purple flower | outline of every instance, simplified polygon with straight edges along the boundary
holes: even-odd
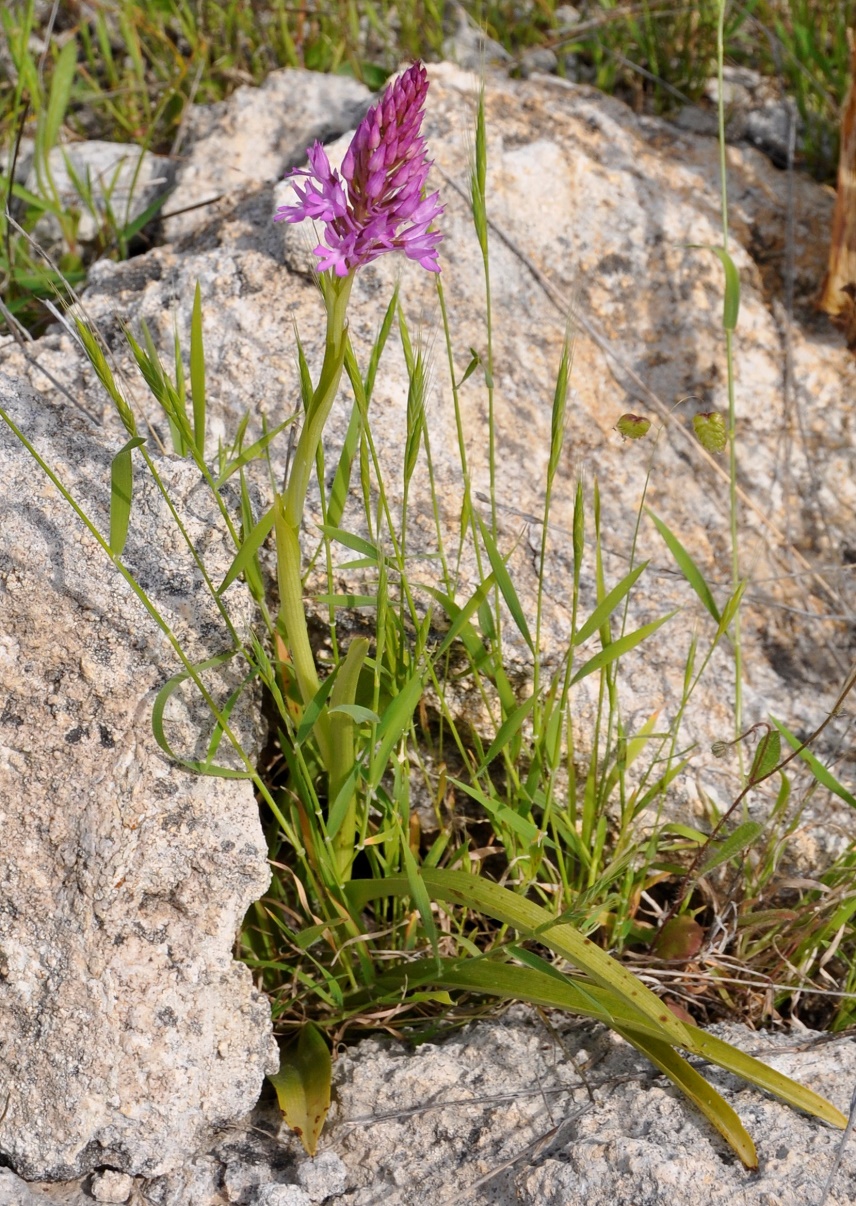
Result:
[[[440,272],[437,248],[443,235],[428,228],[443,212],[438,193],[423,197],[430,165],[420,127],[429,82],[423,64],[416,62],[397,79],[361,122],[342,162],[341,175],[331,166],[323,146],[317,141],[307,152],[310,166],[289,175],[308,179],[306,184],[294,186],[300,204],[279,207],[273,219],[296,223],[308,218],[324,223],[323,242],[315,250],[321,271],[331,269],[341,278],[389,251],[400,251],[429,271]]]

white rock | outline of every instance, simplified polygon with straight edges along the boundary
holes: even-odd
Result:
[[[178,164],[176,187],[167,204],[165,227],[168,239],[174,240],[210,222],[219,212],[210,206],[222,196],[229,198],[244,189],[275,183],[287,169],[303,165],[306,148],[317,139],[324,140],[357,126],[373,99],[367,87],[348,77],[284,69],[270,74],[259,89],[245,86],[236,90],[229,102],[194,111],[192,122],[196,134]]]
[[[299,1167],[297,1174],[299,1183],[305,1190],[313,1203],[321,1202],[344,1194],[347,1187],[348,1171],[339,1155],[332,1151],[323,1151],[314,1158],[305,1160]]]
[[[247,908],[267,887],[266,849],[251,785],[247,781],[201,778],[179,769],[159,751],[150,729],[153,694],[178,668],[173,651],[103,552],[9,429],[0,421],[0,621],[14,656],[0,660],[0,799],[11,804],[4,823],[0,931],[4,975],[0,982],[0,1082],[12,1086],[0,1129],[0,1149],[26,1177],[72,1177],[106,1164],[120,1171],[154,1176],[177,1166],[219,1125],[253,1106],[265,1071],[278,1065],[267,1003],[255,992],[248,969],[232,961],[233,938]],[[227,647],[228,635],[218,612],[205,601],[201,580],[188,552],[174,539],[166,505],[152,481],[139,474],[125,559],[157,603],[190,657],[199,661]],[[0,401],[103,532],[108,530],[110,460],[117,440],[64,402],[42,398],[0,375]],[[231,561],[195,474],[186,463],[162,457],[160,468],[198,550],[216,577]],[[198,757],[205,712],[190,701],[168,709],[168,730],[179,752]],[[252,757],[260,737],[257,701],[248,699],[233,719]],[[239,629],[251,618],[241,596],[228,603]],[[239,671],[231,670],[212,689],[221,692]]]
[[[124,1203],[128,1201],[133,1187],[133,1179],[128,1174],[106,1169],[104,1172],[95,1174],[92,1179],[92,1194],[96,1201],[104,1203]]]
[[[255,1200],[255,1206],[310,1206],[315,1200],[303,1189],[296,1185],[268,1184],[261,1187]]]

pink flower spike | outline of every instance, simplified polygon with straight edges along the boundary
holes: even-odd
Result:
[[[290,172],[291,177],[302,177],[307,182],[293,185],[299,203],[280,207],[273,220],[295,223],[308,218],[323,223],[323,241],[315,250],[320,271],[330,270],[343,277],[387,252],[400,251],[429,271],[439,272],[438,247],[443,234],[429,229],[445,210],[439,203],[439,193],[423,197],[430,166],[420,128],[429,81],[423,64],[416,62],[388,87],[380,101],[370,109],[356,131],[342,162],[341,174],[331,167],[325,149],[317,142],[307,152],[310,167]]]

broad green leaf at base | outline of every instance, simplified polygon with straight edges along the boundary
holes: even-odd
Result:
[[[281,1111],[288,1125],[299,1137],[307,1153],[311,1156],[315,1155],[318,1140],[330,1106],[331,1094],[332,1060],[326,1041],[315,1025],[308,1023],[302,1027],[296,1044],[286,1049],[282,1054],[279,1072],[268,1078],[274,1086]]]

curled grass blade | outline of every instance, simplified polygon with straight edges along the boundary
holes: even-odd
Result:
[[[222,665],[232,659],[236,654],[231,650],[192,665],[193,676],[187,669],[171,677],[159,691],[155,699],[152,712],[152,730],[159,746],[167,756],[178,764],[201,775],[225,778],[245,779],[254,777],[250,771],[212,765],[209,759],[202,761],[184,758],[174,752],[166,737],[164,729],[164,712],[167,704],[176,690],[194,676],[199,677],[204,671]],[[228,705],[230,711],[240,692],[240,688],[230,699]],[[221,709],[220,716],[224,723],[228,723],[228,716],[225,709]],[[242,687],[255,676],[253,671],[244,681]]]
[[[703,1076],[699,1073],[668,1044],[660,1039],[631,1032],[615,1026],[615,1031],[640,1051],[674,1083],[720,1133],[747,1169],[757,1170],[758,1164],[755,1148],[751,1138],[734,1110]]]
[[[718,257],[723,267],[725,279],[725,288],[723,310],[723,330],[732,331],[736,329],[739,314],[740,294],[740,281],[738,271],[731,257],[725,248],[711,245],[689,244],[689,248],[710,251]]]

